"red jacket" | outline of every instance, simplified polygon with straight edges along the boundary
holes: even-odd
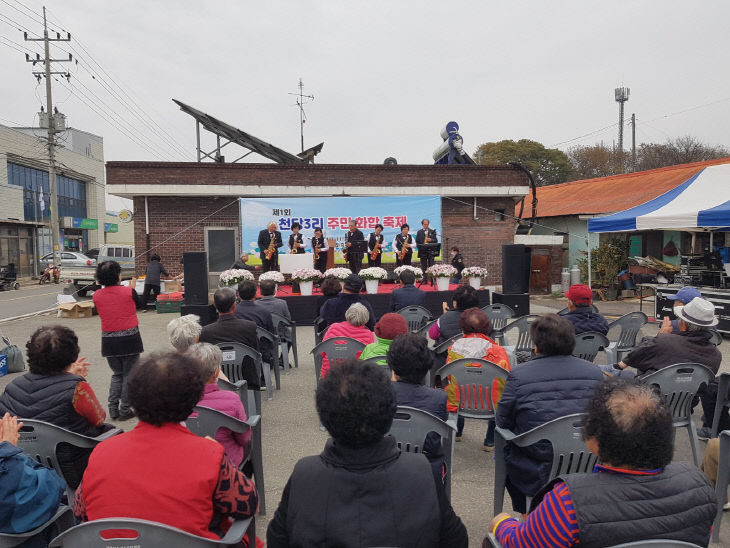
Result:
[[[217,486],[224,449],[218,442],[196,436],[180,424],[168,423],[160,427],[141,422],[131,431],[111,438],[98,445],[92,452],[83,480],[83,492],[88,520],[123,516],[160,522],[202,537],[218,539],[208,528],[213,517],[213,496]]]
[[[93,297],[93,301],[101,321],[102,332],[106,332],[123,331],[138,326],[138,321],[135,302],[131,292],[136,290],[125,286],[117,285],[115,286],[108,286],[94,292]]]

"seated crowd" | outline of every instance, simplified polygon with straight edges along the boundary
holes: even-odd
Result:
[[[353,359],[333,367],[324,353],[315,400],[320,423],[331,436],[320,455],[301,458],[292,471],[266,534],[267,546],[469,546],[467,531],[447,495],[448,470],[441,437],[432,431],[425,437],[422,454],[401,453],[390,431],[398,406],[415,407],[445,421],[462,407],[464,395],[453,376],[435,377],[433,389],[423,382],[445,362],[435,360],[431,347],[459,335],[446,350],[445,363],[465,358],[467,369],[484,367],[479,358],[505,370],[490,390],[497,413],[488,423],[483,449],[493,450],[496,426],[519,435],[565,415],[584,413],[583,434],[587,447],[599,460],[592,473],[550,477],[554,450],[546,440],[524,448],[508,442],[505,448],[506,487],[519,520],[507,513],[495,515],[488,527],[503,547],[608,546],[645,539],[673,539],[706,546],[718,505],[711,482],[716,480],[720,447],[714,439],[708,446],[702,469],[673,461],[674,433],[670,411],[641,376],[679,362],[702,363],[717,374],[721,358],[707,330],[718,322],[711,304],[696,295],[675,309],[677,326],[665,321],[658,336],[646,338],[619,363],[600,367],[572,355],[578,334],[588,331],[608,332],[608,322],[592,308],[592,295],[587,286],[572,286],[567,293],[570,308],[565,315],[547,314],[531,322],[529,330],[534,347],[529,361],[511,365],[507,351],[493,340],[489,316],[479,308],[477,291],[461,285],[426,336],[411,333],[402,315],[388,312],[379,319],[361,293],[363,279],[351,274],[342,286],[326,278],[321,286],[330,293],[319,311],[328,326],[322,340],[354,339],[366,345]],[[146,355],[125,372],[123,402],[140,421],[130,432],[115,432],[86,378],[89,364],[81,354],[74,331],[60,325],[40,327],[26,344],[29,372],[11,381],[0,398],[0,533],[29,531],[48,520],[63,501],[65,482],[77,491],[70,503],[78,522],[119,516],[157,521],[212,540],[224,536],[232,521],[254,516],[259,505],[256,487],[241,467],[250,449],[251,434],[220,428],[214,439],[195,436],[184,425],[196,405],[212,408],[245,422],[247,416],[238,394],[220,389],[222,350],[215,344],[236,342],[261,351],[270,366],[278,349],[258,345],[257,326],[273,332],[272,312],[290,318],[285,300],[276,299],[274,283],[262,282],[259,300],[255,282],[243,281],[237,289],[219,288],[213,296],[219,320],[202,328],[196,315],[180,316],[167,325],[172,350]],[[24,455],[17,446],[22,420],[41,420],[90,437],[108,436],[92,450],[58,448],[63,478]],[[716,382],[700,391],[705,427],[711,424],[717,393]],[[414,304],[419,298],[408,270],[394,302]],[[264,384],[250,359],[242,365],[250,389]],[[465,418],[457,417],[455,441],[461,441]],[[285,326],[277,333],[289,341]],[[383,356],[376,364],[361,361]]]

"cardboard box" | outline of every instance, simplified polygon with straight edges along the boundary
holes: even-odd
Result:
[[[58,303],[59,316],[62,318],[92,318],[94,305],[92,301],[84,301],[82,302]]]
[[[167,293],[175,292],[179,292],[183,289],[180,281],[176,280],[164,280],[164,292]]]

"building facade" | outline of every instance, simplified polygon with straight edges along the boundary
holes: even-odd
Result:
[[[42,138],[45,134],[45,128],[12,128],[0,125],[0,265],[14,263],[21,277],[37,275],[38,259],[52,250],[50,230],[50,191],[48,171],[47,151]],[[57,135],[58,145],[56,149],[58,210],[60,227],[59,237],[65,250],[82,252],[104,242],[105,216],[105,175],[102,137],[70,128]]]

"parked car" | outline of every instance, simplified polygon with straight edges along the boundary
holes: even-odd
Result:
[[[92,266],[96,265],[96,260],[91,258],[84,254],[77,252],[64,251],[60,252],[61,258],[61,267],[73,267]],[[53,261],[53,253],[49,253],[40,258],[41,271],[45,269],[45,267],[48,263]]]
[[[62,264],[61,280],[69,284],[73,284],[73,291],[81,297],[85,296],[89,291],[94,291],[99,288],[95,278],[95,272],[96,264],[109,260],[113,260],[119,263],[122,270],[121,275],[123,280],[129,280],[134,276],[135,260],[134,246],[118,244],[102,244],[99,248],[98,255],[91,265],[84,265],[68,267]]]
[[[85,255],[90,258],[96,260],[99,254],[99,248],[92,248],[94,249],[90,249],[85,252]]]

